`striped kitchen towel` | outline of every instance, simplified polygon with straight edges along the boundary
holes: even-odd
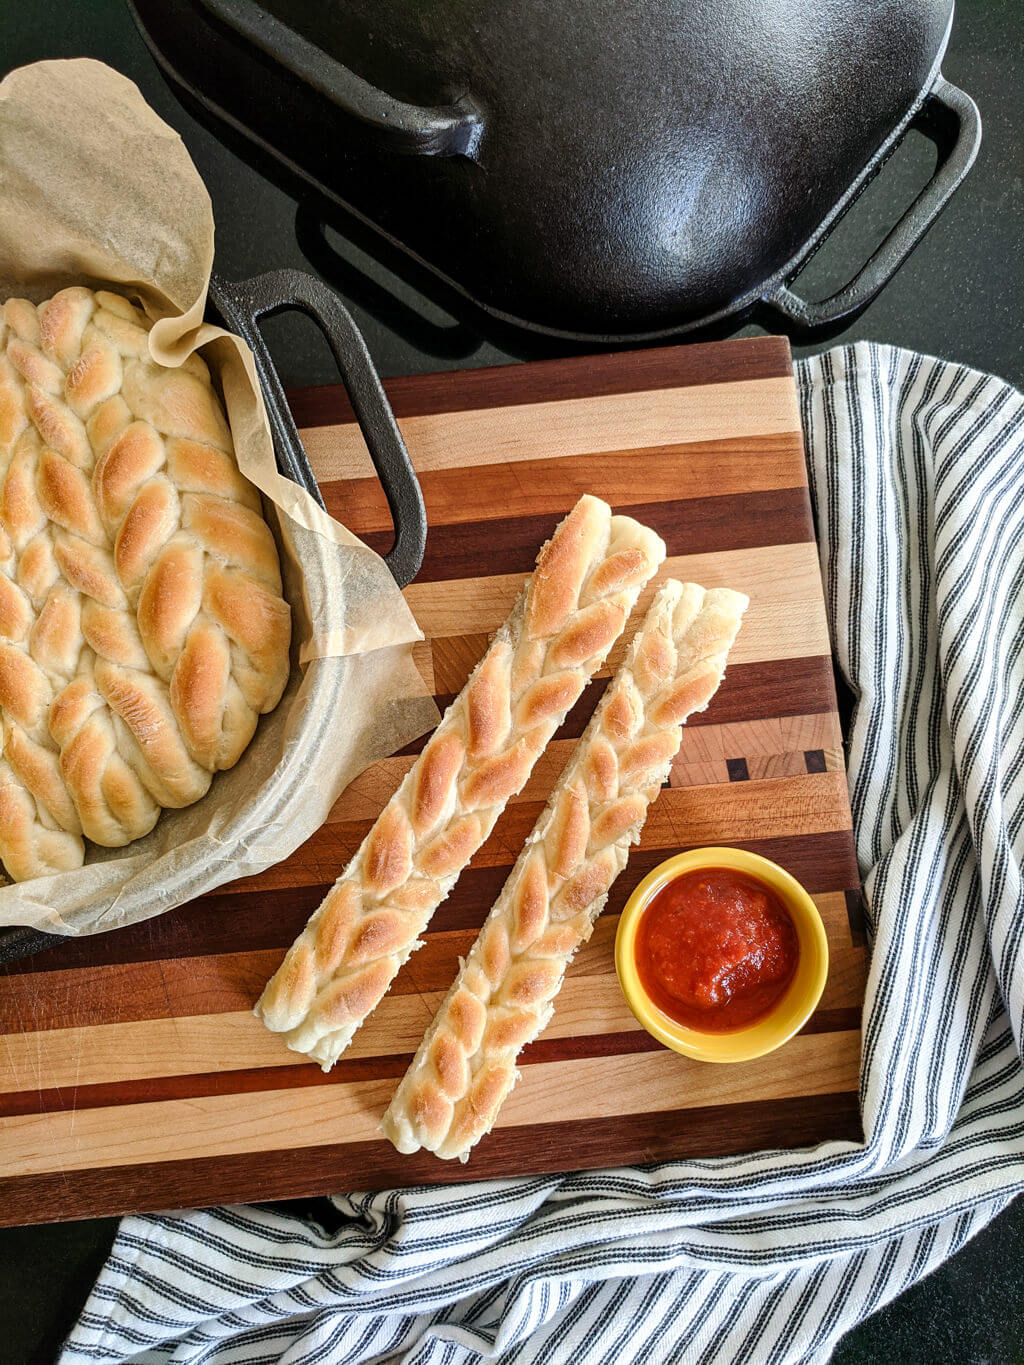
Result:
[[[111,1256],[65,1348],[62,1361],[235,1362],[404,1362],[408,1365],[468,1365],[481,1359],[557,1365],[567,1362],[825,1362],[841,1334],[953,1254],[1024,1186],[1024,901],[1024,399],[1005,383],[957,366],[886,347],[861,344],[800,363],[797,368],[834,647],[856,699],[848,774],[873,944],[865,1010],[861,1097],[866,1141],[734,1158],[337,1197],[323,1227],[273,1209],[243,1207],[124,1219]]]

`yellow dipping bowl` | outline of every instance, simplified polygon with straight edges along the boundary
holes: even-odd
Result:
[[[751,1060],[777,1049],[801,1029],[813,1013],[823,993],[829,962],[827,939],[822,921],[811,897],[789,873],[767,859],[739,849],[713,846],[681,853],[660,864],[648,874],[629,897],[620,919],[615,944],[616,971],[627,1002],[638,1022],[656,1039],[678,1053],[707,1062],[739,1062]],[[731,1033],[704,1033],[687,1027],[668,1016],[650,999],[640,982],[634,955],[635,939],[642,914],[654,896],[670,882],[685,873],[712,868],[730,869],[760,879],[778,895],[791,916],[797,934],[799,955],[796,971],[789,987],[767,1016],[746,1028]]]

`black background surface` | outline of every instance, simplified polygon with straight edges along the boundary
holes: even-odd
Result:
[[[0,72],[38,59],[87,55],[103,59],[136,81],[151,104],[182,136],[211,193],[218,230],[216,268],[229,279],[287,266],[319,269],[339,290],[354,312],[382,375],[493,364],[569,351],[569,347],[517,335],[481,334],[477,319],[457,320],[422,292],[422,281],[378,264],[348,225],[324,228],[315,204],[303,205],[222,144],[184,110],[162,79],[120,0],[8,0],[0,5]],[[943,71],[975,97],[981,109],[985,135],[976,167],[925,241],[869,310],[836,337],[793,346],[799,356],[838,342],[867,337],[954,359],[1024,385],[1024,148],[1024,0],[961,0]],[[1024,1360],[1024,1203],[1011,1207],[953,1260],[847,1336],[834,1358],[838,1365],[889,1361],[917,1365],[953,1358],[963,1365],[1007,1365]],[[76,1316],[114,1235],[115,1219],[0,1231],[0,1363],[50,1362]],[[800,287],[810,296],[821,296],[840,286],[876,244],[928,174],[935,157],[925,139],[913,138],[886,169],[805,275]],[[265,329],[286,386],[330,382],[336,376],[313,324],[288,316],[271,320]]]

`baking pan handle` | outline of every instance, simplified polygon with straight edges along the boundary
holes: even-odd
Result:
[[[209,298],[227,327],[243,338],[252,349],[274,437],[275,450],[281,471],[305,488],[323,506],[323,501],[259,325],[260,319],[288,309],[301,310],[317,324],[329,344],[390,508],[395,534],[394,541],[384,560],[400,588],[409,585],[422,563],[428,525],[420,487],[399,428],[364,341],[351,315],[331,289],[307,273],[284,269],[241,282],[228,283],[213,275]]]
[[[764,300],[791,321],[806,328],[834,322],[864,307],[884,286],[918,244],[968,172],[975,159],[981,139],[981,118],[975,102],[963,91],[939,76],[912,123],[931,128],[942,138],[948,148],[934,174],[863,267],[846,286],[822,301],[814,302],[804,300],[785,285]]]
[[[446,106],[425,107],[403,102],[369,83],[252,0],[198,0],[207,12],[232,32],[238,34],[360,124],[364,142],[378,150],[407,155],[473,157],[483,129],[481,113],[469,96],[462,96]]]

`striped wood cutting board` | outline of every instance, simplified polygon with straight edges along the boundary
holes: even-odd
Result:
[[[422,571],[406,594],[426,636],[419,659],[441,704],[459,689],[554,524],[581,492],[592,491],[658,529],[670,551],[663,573],[743,590],[752,598],[724,685],[710,709],[689,726],[673,774],[591,940],[570,971],[549,1029],[524,1055],[523,1079],[468,1166],[398,1155],[376,1133],[378,1118],[601,691],[594,683],[431,925],[427,941],[329,1076],[290,1052],[249,1013],[261,987],[412,761],[416,746],[373,767],[344,792],[325,827],[285,863],[134,928],[66,944],[8,967],[0,979],[0,1222],[16,1223],[146,1209],[715,1154],[859,1135],[856,1095],[865,952],[826,626],[788,345],[768,338],[395,380],[388,388],[423,485],[431,530]],[[618,912],[632,887],[657,861],[682,847],[720,842],[750,847],[788,866],[813,892],[828,928],[833,965],[821,1007],[803,1034],[772,1057],[738,1066],[702,1066],[657,1047],[633,1021],[618,991],[611,954]],[[298,392],[293,404],[329,509],[381,550],[389,544],[387,509],[340,388]]]

